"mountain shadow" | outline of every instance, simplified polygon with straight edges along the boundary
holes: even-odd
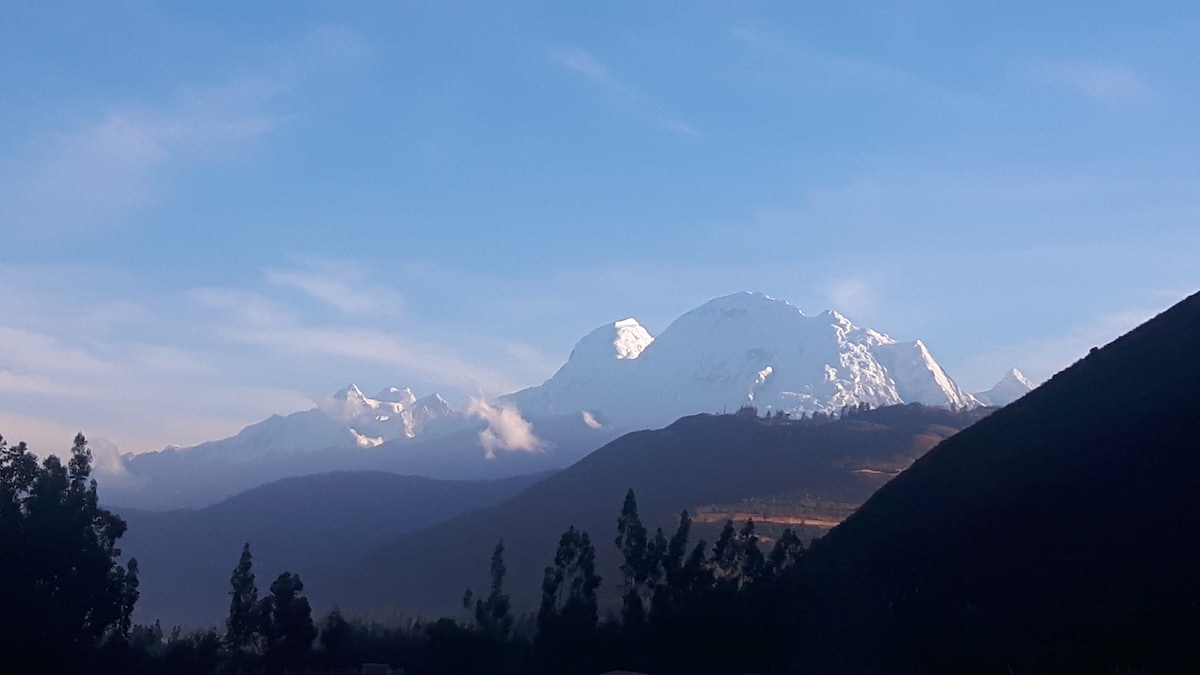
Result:
[[[884,668],[920,672],[1194,672],[1200,665],[1200,524],[1200,442],[1196,424],[1200,407],[1200,294],[1196,294],[1070,367],[1031,393],[939,445],[881,490],[815,547],[807,561],[804,592],[811,595],[808,617],[796,617],[810,635],[797,665],[824,651],[823,668]]]

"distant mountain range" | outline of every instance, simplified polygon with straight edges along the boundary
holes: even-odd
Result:
[[[636,489],[646,524],[673,531],[680,509],[690,509],[696,520],[693,537],[713,540],[723,520],[749,511],[765,537],[788,525],[817,536],[851,512],[885,482],[942,439],[990,413],[986,408],[954,410],[912,405],[856,412],[844,418],[784,422],[741,415],[698,415],[682,419],[662,430],[633,432],[605,445],[560,473],[484,481],[448,481],[364,471],[330,473],[275,481],[203,508],[155,512],[120,509],[130,528],[120,544],[126,555],[138,558],[143,574],[137,620],[194,626],[218,625],[228,611],[228,580],[244,542],[250,542],[261,589],[283,570],[301,574],[317,614],[335,607],[382,616],[454,616],[466,587],[486,588],[489,557],[497,539],[505,539],[509,591],[520,611],[535,607],[542,568],[553,558],[555,541],[572,524],[592,532],[602,573],[610,582],[617,577],[615,550],[608,546],[626,489]]]
[[[566,363],[545,383],[458,411],[436,394],[419,398],[408,388],[390,388],[370,397],[352,384],[310,410],[269,417],[229,438],[122,458],[127,479],[106,487],[105,497],[110,503],[154,509],[205,505],[261,483],[279,478],[331,470],[378,469],[443,478],[492,478],[567,466],[605,442],[631,430],[662,427],[687,414],[733,412],[744,406],[792,416],[835,412],[862,404],[877,406],[911,403],[957,408],[1007,404],[1033,387],[1015,370],[992,389],[977,395],[964,392],[946,373],[920,340],[903,344],[878,331],[858,327],[834,310],[810,317],[788,303],[756,292],[719,297],[679,317],[656,339],[632,318],[603,325],[578,342]]]

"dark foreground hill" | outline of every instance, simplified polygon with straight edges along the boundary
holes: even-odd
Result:
[[[665,429],[632,433],[612,442],[572,466],[492,508],[466,514],[435,527],[394,540],[361,561],[339,586],[311,591],[315,599],[340,603],[344,609],[455,617],[465,588],[486,589],[490,551],[503,538],[508,572],[506,585],[518,610],[536,607],[543,568],[552,562],[560,534],[571,525],[589,532],[597,548],[599,572],[607,579],[600,593],[614,603],[617,578],[616,523],[626,491],[635,489],[643,521],[672,533],[681,509],[713,515],[707,533],[699,522],[692,537],[705,536],[711,544],[724,517],[771,519],[790,524],[839,520],[892,476],[937,443],[985,415],[985,411],[957,411],[913,405],[858,412],[843,419],[786,423],[741,415],[700,415],[681,419]]]
[[[884,666],[918,672],[1195,672],[1200,666],[1200,411],[1200,295],[1193,296],[1064,371],[1033,392],[938,446],[879,492],[817,546],[807,559],[812,639],[803,643],[858,666]]]
[[[249,490],[203,509],[154,512],[119,509],[129,528],[119,544],[126,557],[137,557],[141,569],[140,595],[135,614],[136,621],[189,627],[220,626],[229,610],[230,577],[245,543],[250,542],[259,586],[264,591],[282,570],[299,574],[308,588],[326,587],[348,565],[372,549],[402,533],[418,530],[469,510],[494,504],[516,493],[547,474],[486,481],[448,481],[374,471],[329,473],[281,480]]]

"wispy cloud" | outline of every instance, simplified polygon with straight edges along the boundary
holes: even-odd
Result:
[[[402,293],[376,283],[352,261],[331,263],[309,261],[299,270],[268,270],[263,274],[268,286],[254,291],[242,288],[200,288],[188,293],[194,302],[216,312],[210,334],[227,343],[263,347],[287,358],[318,355],[329,361],[343,360],[345,368],[357,368],[369,364],[373,370],[401,373],[405,384],[413,382],[460,390],[505,393],[521,385],[499,370],[481,366],[446,343],[431,340],[428,327],[418,317],[398,311],[405,305]],[[284,294],[271,292],[271,288],[294,289],[357,320],[352,326],[339,323]]]
[[[502,372],[478,366],[465,360],[448,348],[417,339],[409,339],[374,329],[344,329],[319,326],[290,325],[286,326],[262,326],[227,329],[225,336],[236,342],[284,350],[293,354],[318,355],[347,358],[398,371],[410,377],[468,390],[481,389],[491,392],[508,392],[516,387]]]
[[[332,25],[316,26],[305,35],[305,43],[311,53],[310,59],[326,63],[356,63],[362,61],[370,55],[370,51],[367,45],[358,33],[344,26]]]
[[[1095,99],[1114,101],[1144,100],[1151,97],[1153,92],[1140,75],[1132,69],[1124,66],[1077,65],[1071,64],[1049,64],[1036,67],[1035,71],[1040,78],[1048,82],[1064,86]]]
[[[40,416],[18,414],[0,409],[0,434],[11,446],[22,441],[27,443],[32,451],[41,458],[51,454],[57,454],[62,458],[69,450],[71,441],[79,429],[66,426],[59,421]]]
[[[565,67],[590,79],[622,91],[628,90],[610,75],[608,68],[587,52],[580,49],[572,49],[567,51],[553,52],[552,57]]]
[[[366,284],[360,272],[348,263],[340,266],[322,265],[317,269],[284,271],[280,270],[270,270],[265,274],[268,282],[277,286],[298,289],[313,298],[349,315],[391,314],[403,306],[403,296],[392,289]]]
[[[92,230],[108,226],[137,209],[155,202],[156,178],[164,168],[184,158],[201,157],[218,149],[248,142],[273,131],[283,120],[262,110],[266,103],[278,90],[277,85],[246,81],[222,87],[193,87],[181,89],[173,103],[163,107],[116,106],[72,128],[44,131],[25,147],[20,156],[0,159],[0,216],[20,232],[42,236]]]
[[[932,82],[917,75],[912,71],[883,62],[838,53],[813,51],[805,45],[796,43],[792,37],[761,26],[742,26],[731,31],[732,37],[753,52],[758,52],[769,58],[773,67],[783,68],[783,82],[791,82],[800,89],[823,88],[848,88],[865,89],[880,92],[915,91],[928,95],[945,96],[947,92]]]
[[[62,450],[78,430],[91,437],[107,437],[126,451],[137,452],[159,448],[170,443],[193,443],[234,433],[241,427],[273,413],[299,410],[308,400],[308,395],[287,388],[286,382],[274,388],[254,386],[253,363],[209,346],[217,338],[203,321],[184,309],[187,301],[169,296],[169,306],[124,300],[111,285],[113,277],[100,270],[41,269],[18,266],[18,276],[30,282],[19,286],[0,284],[0,304],[20,310],[7,316],[8,325],[0,326],[0,430],[6,437],[30,440],[41,453]],[[88,312],[97,294],[114,298]],[[70,288],[81,289],[69,298],[57,295]]]
[[[629,104],[635,107],[641,115],[649,115],[658,127],[673,134],[689,136],[699,135],[699,131],[695,125],[663,112],[650,98],[631,87],[613,75],[608,67],[587,51],[577,48],[551,52],[551,58],[568,69],[618,94]]]
[[[826,292],[830,303],[829,308],[838,310],[852,319],[868,315],[876,304],[874,287],[867,279],[856,277],[839,277],[826,282]]]
[[[754,47],[764,49],[775,48],[775,41],[765,34],[759,29],[747,26],[741,26],[736,28],[732,29],[731,34],[735,39]]]
[[[195,353],[182,349],[152,344],[131,344],[132,354],[131,361],[140,367],[153,372],[187,376],[199,376],[204,377],[218,374],[216,370],[206,359]]]
[[[19,396],[78,396],[83,393],[79,387],[39,374],[20,373],[7,369],[0,369],[0,393]]]
[[[272,326],[293,324],[296,319],[295,313],[287,310],[274,301],[258,293],[238,289],[208,287],[191,290],[188,295],[193,301],[205,307],[225,313],[238,325],[243,324],[254,326]]]
[[[56,337],[26,329],[0,326],[0,369],[11,369],[29,373],[46,372],[97,375],[107,375],[120,370],[115,363],[98,357],[83,349],[65,344]]]
[[[536,452],[544,451],[546,444],[536,436],[532,424],[523,418],[515,404],[508,402],[491,403],[481,398],[472,398],[469,404],[467,412],[472,415],[484,420],[489,426],[479,434],[479,439],[486,452],[486,458],[494,459],[496,450],[509,451]]]
[[[661,119],[660,126],[673,133],[683,135],[699,135],[698,129],[691,124],[680,120],[668,119]]]

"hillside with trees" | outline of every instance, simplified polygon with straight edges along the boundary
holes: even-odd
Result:
[[[569,468],[542,481],[495,507],[468,513],[431,528],[395,539],[356,564],[346,577],[356,582],[326,591],[313,589],[319,604],[338,602],[344,607],[387,615],[442,615],[455,609],[464,582],[479,588],[486,584],[478,560],[486,560],[496,540],[505,540],[514,606],[532,610],[539,594],[538,578],[546,557],[552,555],[558,535],[570,526],[593,532],[610,530],[614,503],[619,505],[630,488],[638,494],[646,526],[672,531],[683,509],[696,513],[703,508],[734,512],[746,504],[765,503],[811,515],[805,504],[861,504],[889,478],[945,438],[987,414],[987,410],[958,411],[915,405],[848,411],[840,418],[821,417],[790,421],[782,417],[758,418],[750,408],[736,415],[701,415],[684,418],[664,429],[631,433],[601,448]],[[619,565],[615,550],[599,546],[596,564],[602,575],[610,578]],[[697,534],[713,541],[728,518],[719,514],[695,525]],[[828,528],[785,524],[763,532],[777,537],[786,526],[802,531],[806,539],[824,533]],[[619,607],[620,596],[607,587],[600,592],[605,606]]]

